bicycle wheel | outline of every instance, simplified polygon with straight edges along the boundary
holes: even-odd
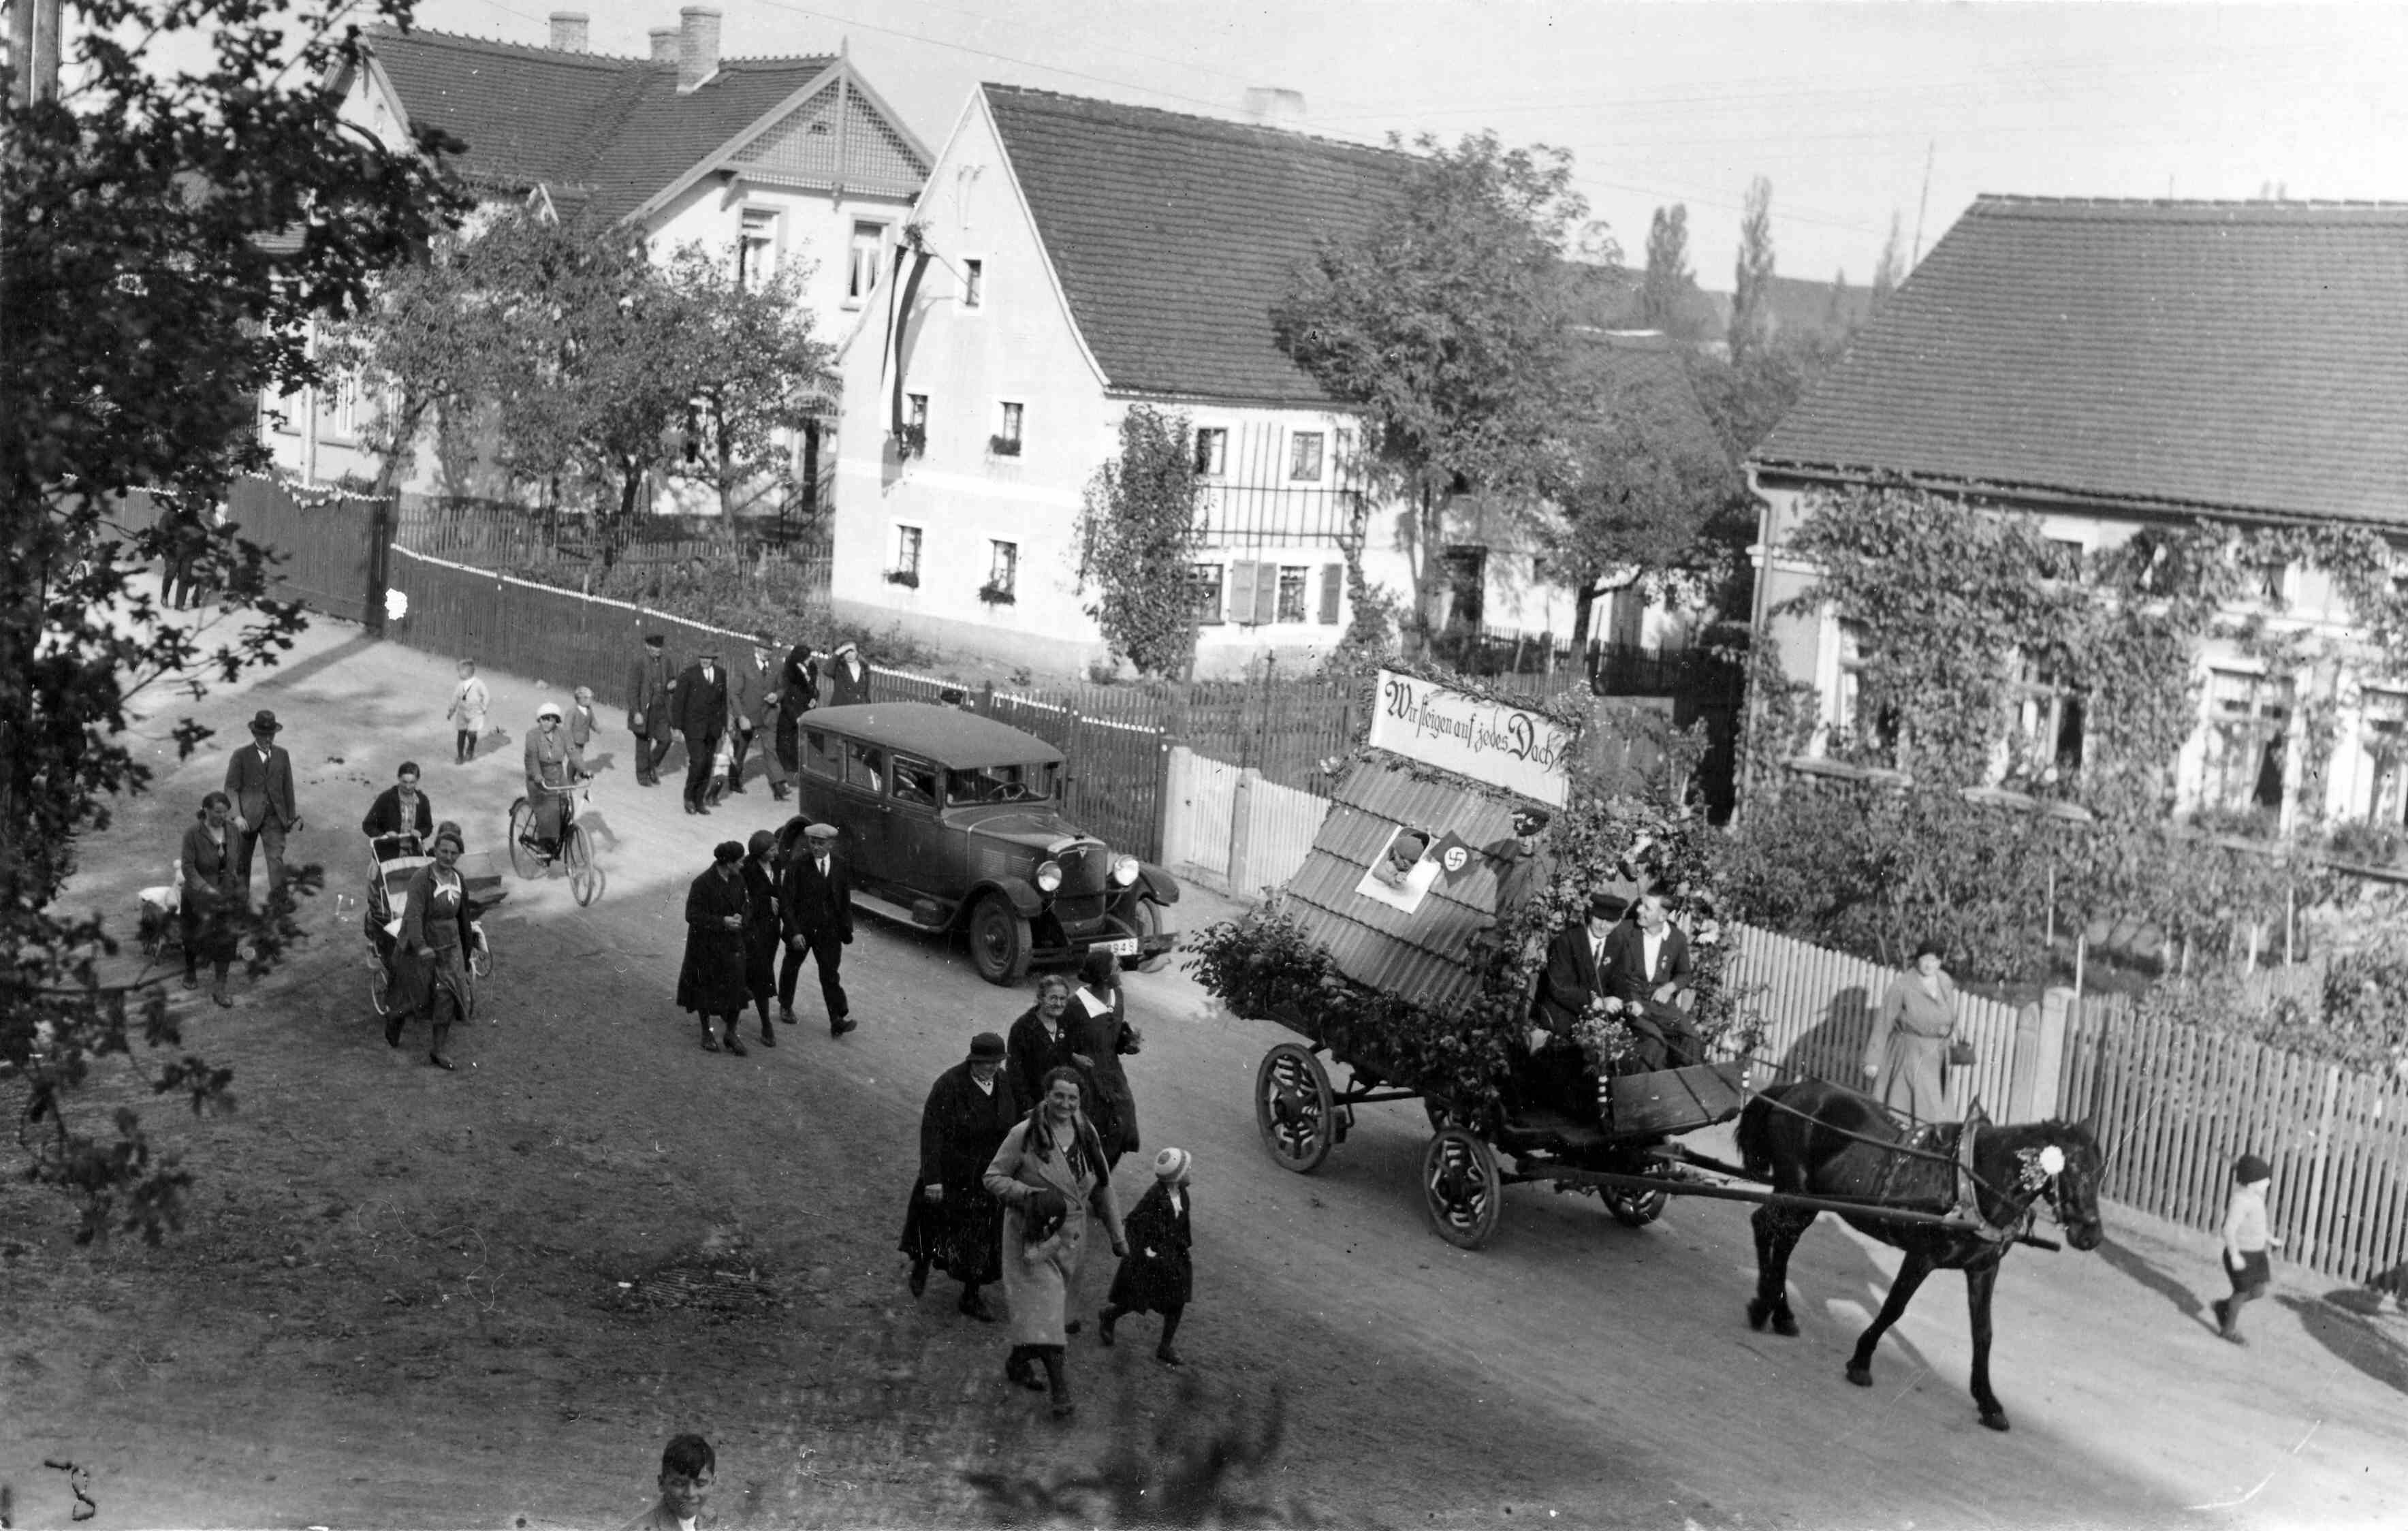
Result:
[[[600,896],[606,882],[605,875],[595,855],[591,838],[582,823],[571,823],[563,840],[562,859],[568,871],[572,894],[579,906],[589,906]]]
[[[471,946],[468,954],[468,967],[473,977],[480,979],[490,977],[494,967],[494,956],[489,944],[480,943]]]
[[[513,868],[522,878],[530,880],[542,875],[548,863],[524,842],[532,828],[532,811],[527,799],[522,796],[513,801],[509,813],[508,834],[510,858]]]
[[[392,1003],[393,974],[387,964],[372,952],[368,960],[370,1002],[374,1013],[381,1018],[391,1014]]]

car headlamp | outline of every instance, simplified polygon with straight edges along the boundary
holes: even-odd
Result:
[[[1123,888],[1134,883],[1140,876],[1140,866],[1136,857],[1125,855],[1115,861],[1110,873],[1112,883]]]
[[[1050,860],[1039,866],[1034,875],[1035,885],[1042,892],[1052,894],[1059,888],[1063,880],[1063,870],[1058,863]]]

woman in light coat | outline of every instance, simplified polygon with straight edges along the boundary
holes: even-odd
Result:
[[[1954,1120],[1944,1099],[1944,1067],[1956,1020],[1956,990],[1942,965],[1944,949],[1939,941],[1928,938],[1916,947],[1912,967],[1891,983],[1877,1013],[1862,1066],[1872,1081],[1871,1094],[1885,1105],[1921,1122]]]
[[[1050,1387],[1054,1417],[1066,1420],[1074,1410],[1064,1369],[1068,1305],[1082,1265],[1091,1219],[1101,1221],[1114,1254],[1126,1256],[1127,1247],[1100,1141],[1081,1109],[1082,1078],[1075,1067],[1055,1067],[1045,1076],[1038,1107],[1009,1133],[982,1177],[985,1189],[1005,1206],[1002,1257],[1003,1281],[1010,1307],[1012,1348],[1004,1368],[1008,1379],[1032,1389]],[[1041,1382],[1031,1369],[1032,1361],[1044,1369]]]

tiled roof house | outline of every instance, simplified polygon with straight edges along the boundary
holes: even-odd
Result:
[[[2090,551],[2116,544],[2150,523],[2349,522],[2408,535],[2408,205],[2064,200],[1985,195],[1956,224],[1860,335],[1848,354],[1757,448],[1747,467],[1766,505],[1762,548],[1776,549],[1816,493],[1886,478],[2040,518],[2048,536]],[[2190,804],[2296,812],[2301,677],[2275,675],[2219,645],[2208,649],[2202,728],[2180,762],[2179,783]],[[2379,744],[2408,717],[2408,695],[2372,677],[2344,685],[2341,743],[2328,774],[2327,816],[2401,818],[2408,795]],[[1775,554],[1759,566],[1759,626],[1792,675],[1822,688],[1827,726],[1848,727],[1848,635],[1839,616],[1767,622],[1763,616],[1812,578]],[[2286,570],[2282,620],[2345,637],[2352,621],[2317,570]],[[2020,706],[2031,740],[2067,767],[2079,764],[2079,723],[2067,731],[2066,701],[2037,685]]]
[[[872,313],[851,334],[844,355],[835,589],[847,615],[882,622],[904,618],[936,637],[1028,663],[1074,664],[1103,650],[1078,587],[1075,527],[1084,486],[1117,448],[1122,416],[1136,402],[1181,411],[1191,421],[1206,487],[1208,546],[1199,555],[1200,674],[1233,668],[1268,650],[1300,658],[1326,650],[1345,630],[1345,550],[1359,537],[1368,577],[1401,593],[1412,586],[1391,511],[1366,502],[1353,410],[1323,391],[1276,343],[1270,312],[1323,238],[1360,235],[1403,191],[1405,154],[1275,128],[988,83],[972,95],[938,159],[916,213],[930,257],[903,313]],[[1539,585],[1526,558],[1489,587],[1518,601]]]
[[[649,57],[610,57],[588,52],[585,16],[555,11],[547,48],[374,26],[365,64],[345,81],[344,115],[389,144],[409,143],[411,128],[437,126],[463,146],[448,161],[463,181],[488,200],[537,201],[563,220],[586,218],[642,227],[661,256],[690,241],[723,250],[751,269],[800,260],[811,265],[805,293],[824,336],[838,336],[869,299],[933,159],[930,152],[842,54],[771,58],[722,57],[718,10],[689,5],[675,28],[654,29]],[[330,399],[308,424],[319,477],[341,472],[356,406]]]

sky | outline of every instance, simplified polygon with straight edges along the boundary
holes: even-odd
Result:
[[[1541,3],[1538,0],[719,0],[726,56],[831,52],[842,38],[866,79],[935,150],[980,80],[996,80],[1212,116],[1238,117],[1248,86],[1287,87],[1305,95],[1303,130],[1356,141],[1492,129],[1512,144],[1543,142],[1573,152],[1579,189],[1636,264],[1656,206],[1686,204],[1693,265],[1705,287],[1729,289],[1741,207],[1752,176],[1770,178],[1778,270],[1788,276],[1868,281],[1895,216],[1906,245],[1928,249],[1978,193],[2248,199],[2278,186],[2291,198],[2408,199],[2408,5],[2002,4]],[[680,0],[420,0],[421,27],[541,45],[552,8],[585,8],[595,52],[643,55],[650,28],[677,25]]]

